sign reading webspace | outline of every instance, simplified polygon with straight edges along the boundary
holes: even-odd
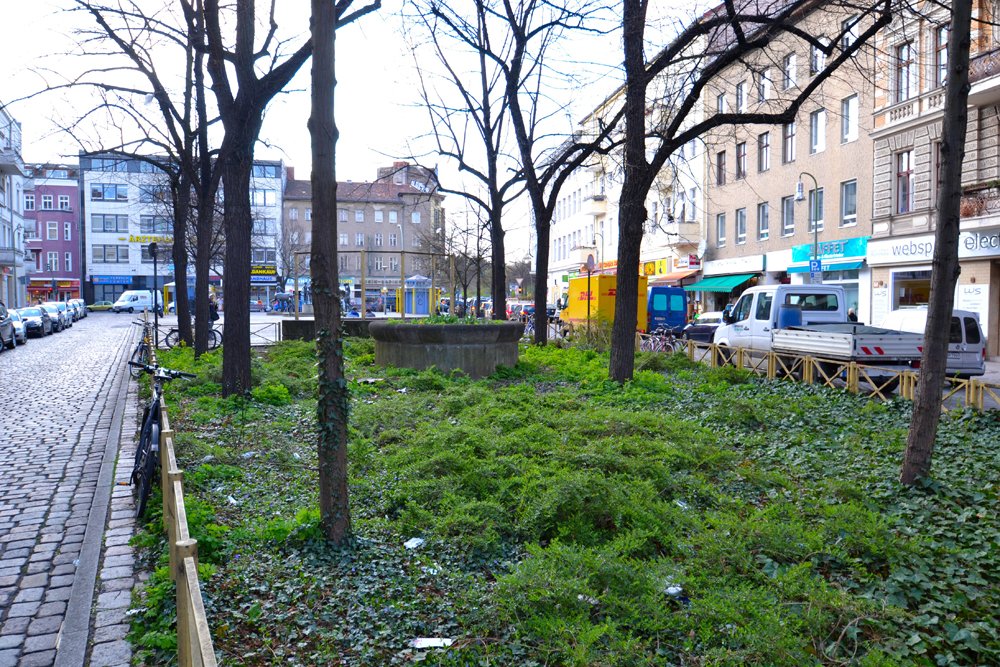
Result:
[[[929,263],[933,258],[935,243],[934,234],[907,238],[883,240],[872,240],[868,242],[867,260],[870,265],[885,265],[907,263]],[[971,258],[1000,256],[1000,228],[960,232],[958,253],[960,258]]]

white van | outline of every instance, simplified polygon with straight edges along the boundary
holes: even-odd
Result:
[[[151,310],[153,306],[153,293],[149,290],[128,290],[123,292],[116,302],[112,305],[111,310],[117,313],[124,311],[130,313],[138,311]],[[162,310],[162,297],[158,290],[155,293],[157,305]]]
[[[754,351],[767,352],[771,350],[772,329],[783,326],[778,314],[786,307],[791,307],[801,313],[801,325],[848,322],[845,292],[839,285],[798,285],[776,284],[752,287],[744,292],[731,310],[723,313],[723,324],[714,331],[713,340],[715,344],[731,347],[740,347]]]
[[[951,324],[946,372],[950,376],[969,377],[985,374],[986,339],[982,331],[977,313],[955,309],[953,313]],[[879,326],[887,329],[924,334],[928,312],[926,306],[900,309],[890,312]]]

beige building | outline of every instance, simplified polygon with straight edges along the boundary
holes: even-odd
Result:
[[[929,5],[923,15],[901,14],[893,25],[880,36],[874,119],[874,215],[867,260],[872,268],[872,319],[876,322],[891,309],[922,305],[928,303],[936,221],[936,204],[947,60],[949,8]],[[1000,171],[998,107],[1000,100],[1000,28],[996,24],[996,2],[974,1],[973,10],[968,132],[963,170],[964,191],[959,250],[961,270],[955,295],[955,307],[977,312],[988,340],[988,355],[1000,356]]]
[[[701,282],[692,285],[703,310],[720,310],[751,284],[819,282],[843,285],[848,295],[848,306],[855,308],[863,322],[868,312],[869,270],[865,259],[871,227],[872,168],[873,48],[863,48],[800,107],[794,122],[786,125],[746,125],[720,128],[705,136],[707,172],[705,201],[707,241]],[[786,33],[765,51],[754,53],[755,60],[730,66],[705,93],[705,115],[716,113],[777,113],[827,65],[823,52]],[[800,20],[802,30],[845,45],[865,27],[844,7],[821,6]],[[820,260],[822,273],[810,273],[810,260]]]
[[[339,275],[342,289],[356,306],[364,302],[383,308],[383,296],[392,299],[403,278],[409,279],[418,274],[427,275],[431,272],[431,260],[426,251],[434,238],[445,238],[443,197],[437,193],[436,175],[431,170],[397,161],[393,166],[378,169],[378,178],[372,182],[337,182]],[[308,253],[311,242],[312,204],[311,181],[295,180],[293,170],[289,168],[284,201],[282,246],[288,272],[287,288],[291,289],[296,275],[308,303],[310,291]]]

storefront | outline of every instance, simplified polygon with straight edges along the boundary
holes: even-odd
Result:
[[[869,237],[864,236],[797,245],[788,250],[767,254],[768,282],[799,284],[815,282],[842,286],[845,290],[847,307],[854,310],[861,322],[871,323],[871,306],[868,298],[870,285],[870,270],[866,263]],[[819,259],[820,271],[816,273],[811,272],[811,260]]]
[[[114,302],[126,290],[132,288],[133,277],[129,275],[92,275],[93,294],[94,293],[93,301],[109,301]]]
[[[35,303],[41,301],[63,301],[80,297],[80,281],[76,279],[42,278],[33,278],[27,286],[28,298],[30,302]]]
[[[877,324],[889,311],[901,308],[927,305],[930,295],[931,273],[935,239],[933,233],[919,236],[870,241],[868,245],[867,262],[872,268],[871,283],[872,322]],[[977,312],[988,341],[987,353],[992,357],[1000,356],[1000,225],[960,232],[959,247],[960,273],[955,292],[955,308]]]
[[[253,302],[260,302],[264,307],[269,307],[277,290],[279,283],[277,266],[272,264],[251,265],[250,288],[250,300]]]
[[[703,276],[702,280],[683,286],[690,293],[694,293],[695,312],[721,311],[747,288],[756,284],[764,272],[765,256],[762,254],[749,256],[706,261],[703,265],[702,272]]]

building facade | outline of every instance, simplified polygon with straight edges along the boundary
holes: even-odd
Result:
[[[872,267],[872,319],[876,322],[890,310],[927,304],[929,298],[936,223],[936,203],[941,165],[940,147],[945,87],[948,71],[947,44],[950,13],[947,6],[931,6],[919,14],[904,11],[880,37],[874,120],[874,178],[872,239],[868,246],[868,262]],[[977,0],[973,3],[968,123],[962,179],[964,193],[961,206],[960,273],[955,294],[955,307],[978,313],[988,341],[987,353],[993,357],[1000,355],[1000,143],[1000,35],[996,3]]]
[[[863,48],[818,88],[798,112],[793,122],[783,125],[748,125],[721,127],[705,136],[708,170],[706,186],[707,247],[700,286],[704,310],[720,310],[753,284],[820,282],[843,285],[849,304],[863,321],[870,321],[870,269],[866,261],[871,222],[872,142],[870,133],[874,93],[874,49]],[[708,113],[777,113],[826,66],[824,53],[786,34],[750,61],[732,65],[713,81],[704,98]],[[858,17],[845,8],[822,5],[800,19],[800,27],[810,34],[848,41],[861,31]]]
[[[28,296],[31,301],[48,300],[62,301],[81,297],[82,237],[80,219],[80,195],[77,166],[60,164],[27,165],[24,198],[25,234]]]
[[[443,259],[432,257],[428,249],[434,246],[433,239],[445,237],[443,198],[437,191],[437,176],[432,171],[404,162],[396,162],[390,167],[379,168],[374,182],[337,182],[339,276],[342,289],[351,303],[358,306],[365,304],[384,307],[386,298],[392,298],[401,281],[419,275],[428,276],[444,269]],[[311,242],[312,202],[311,181],[293,180],[293,171],[288,177],[285,194],[284,215],[287,244],[299,262],[294,268],[303,294],[310,293],[308,253]],[[294,288],[294,280],[286,283],[288,289]]]
[[[0,300],[10,307],[18,307],[26,304],[26,270],[24,246],[25,222],[23,215],[23,178],[25,170],[21,150],[21,125],[4,108],[0,107]]]

